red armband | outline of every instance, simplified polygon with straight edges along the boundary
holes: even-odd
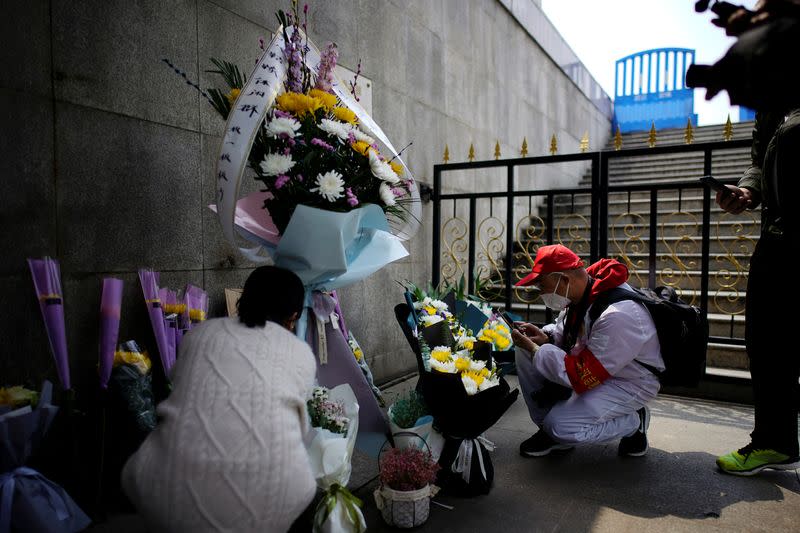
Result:
[[[587,348],[576,355],[565,355],[565,364],[566,372],[574,390],[579,394],[581,394],[601,384],[611,376],[608,372],[590,350]]]

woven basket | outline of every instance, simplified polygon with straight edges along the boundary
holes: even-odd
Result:
[[[383,486],[375,490],[374,495],[377,506],[381,512],[383,518],[388,525],[400,528],[411,528],[419,526],[425,523],[429,517],[430,501],[433,493],[431,485],[427,485],[421,489],[413,491],[399,491]]]

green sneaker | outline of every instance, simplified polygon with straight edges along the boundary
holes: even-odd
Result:
[[[786,455],[771,449],[756,449],[751,443],[743,448],[717,458],[716,463],[721,471],[730,474],[744,476],[751,476],[765,469],[786,470],[792,470],[800,467],[800,458]]]

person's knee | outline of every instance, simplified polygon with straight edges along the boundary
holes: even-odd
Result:
[[[581,444],[586,442],[586,424],[564,417],[552,416],[552,411],[550,416],[546,417],[542,426],[545,432],[558,442],[565,444]]]

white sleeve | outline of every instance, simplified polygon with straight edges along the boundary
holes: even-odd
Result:
[[[572,388],[572,385],[567,375],[565,367],[565,360],[566,352],[554,344],[545,344],[536,352],[533,363],[536,370],[544,377],[550,381]]]
[[[563,339],[564,323],[564,319],[566,315],[566,311],[562,311],[559,315],[554,323],[547,324],[541,328],[543,332],[552,337],[555,344],[560,345]]]
[[[611,376],[615,375],[623,368],[632,362],[643,350],[644,345],[656,335],[655,326],[647,310],[643,308],[641,304],[630,300],[624,300],[610,305],[597,319],[592,326],[587,343],[587,347]]]

